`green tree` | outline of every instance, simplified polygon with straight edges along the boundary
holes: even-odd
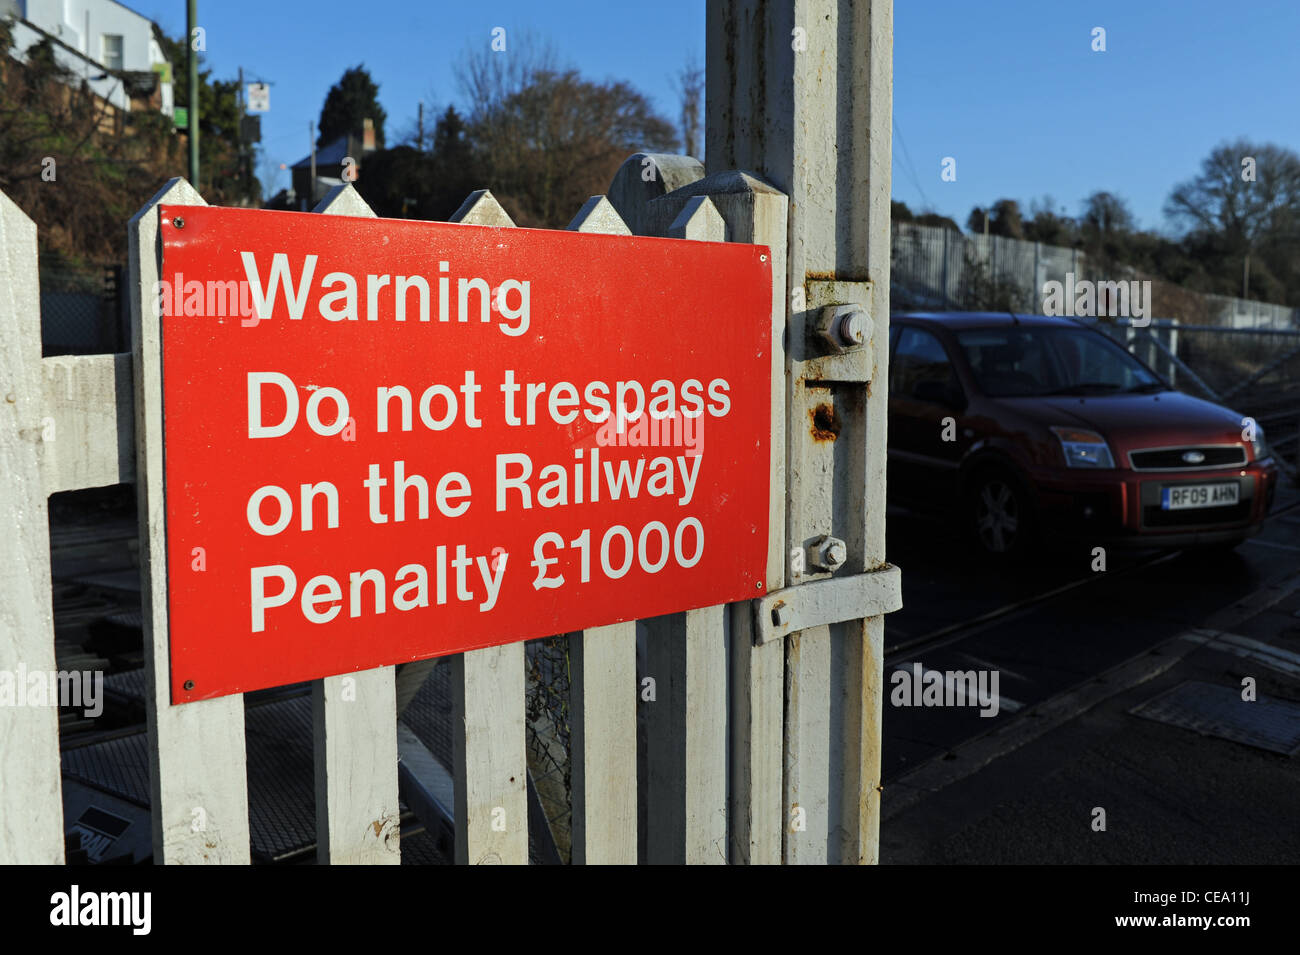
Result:
[[[56,63],[52,43],[47,39],[28,50],[26,63],[0,53],[0,188],[36,223],[42,265],[58,264],[73,267],[126,260],[124,224],[169,176],[183,174],[185,157],[169,119],[154,111],[117,112]],[[0,18],[0,51],[9,50],[11,43],[10,24]]]
[[[319,117],[317,146],[323,146],[346,134],[360,135],[366,118],[373,120],[376,148],[383,148],[385,144],[384,127],[387,114],[378,101],[378,88],[363,64],[346,70],[338,83],[334,84],[328,92]]]
[[[920,225],[937,227],[960,233],[961,229],[955,221],[938,213],[932,212],[926,212],[914,214],[905,203],[895,200],[891,200],[891,221],[905,223],[913,223]]]
[[[389,218],[437,219],[446,217],[434,215],[431,208],[430,195],[433,182],[433,157],[409,144],[401,144],[390,149],[377,150],[363,157],[354,186],[378,216]]]
[[[451,105],[435,124],[433,142],[432,194],[431,201],[433,212],[430,218],[445,219],[454,213],[470,192],[486,184],[486,179],[481,182],[475,180],[481,175],[467,125],[458,111]]]
[[[987,216],[987,230],[989,234],[1012,238],[1024,238],[1022,219],[1018,203],[1011,199],[1003,198],[996,201],[991,207],[983,208],[977,207],[973,208],[968,218],[967,229],[973,233],[982,234],[985,230],[985,220]]]
[[[932,212],[926,212],[917,215],[913,221],[919,225],[931,226],[945,229],[961,234],[960,226],[953,220],[938,213]]]
[[[1056,246],[1068,247],[1074,244],[1078,233],[1077,223],[1064,213],[1064,209],[1056,210],[1054,202],[1049,195],[1039,199],[1031,201],[1029,207],[1030,216],[1024,222],[1024,237],[1028,240]]]
[[[435,124],[432,151],[421,151],[409,142],[365,156],[356,188],[379,216],[440,221],[448,219],[473,189],[478,187],[474,149],[468,138],[465,123],[454,107],[450,106]]]
[[[433,153],[448,167],[467,166],[472,162],[473,148],[464,119],[454,107],[449,105],[446,111],[436,122],[433,138]]]
[[[1079,220],[1081,245],[1098,279],[1110,277],[1116,265],[1131,265],[1131,254],[1133,246],[1134,218],[1123,199],[1108,191],[1096,191],[1084,200],[1082,213]]]
[[[1098,191],[1091,194],[1084,202],[1084,209],[1079,221],[1085,232],[1101,236],[1116,236],[1131,232],[1134,228],[1134,219],[1125,201],[1111,192]]]

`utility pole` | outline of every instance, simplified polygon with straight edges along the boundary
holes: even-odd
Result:
[[[244,120],[246,107],[245,98],[244,73],[241,65],[238,70],[238,88],[237,92],[238,122],[238,166],[241,183],[248,183],[251,178],[249,165],[246,152],[246,144],[244,134]]]
[[[190,183],[196,191],[200,188],[199,128],[199,98],[198,57],[195,48],[195,30],[197,26],[197,0],[187,0],[188,85],[189,95],[188,124],[188,167]]]
[[[422,153],[424,150],[424,105],[422,99],[418,104],[418,148]]]
[[[314,122],[309,121],[310,163],[310,176],[307,207],[308,212],[314,207],[315,203],[314,195],[316,178],[316,139],[314,131]]]

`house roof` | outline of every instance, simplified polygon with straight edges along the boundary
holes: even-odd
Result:
[[[318,148],[316,152],[316,163],[318,168],[327,165],[341,165],[343,159],[349,155],[349,136],[345,134]],[[311,155],[309,154],[291,165],[291,169],[309,169],[311,164]],[[356,145],[359,151],[360,147],[359,139]]]

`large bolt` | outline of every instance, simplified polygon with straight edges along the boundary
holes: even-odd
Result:
[[[783,601],[778,601],[772,608],[771,612],[773,624],[777,627],[784,627],[791,623],[793,616],[792,608],[788,604]]]
[[[828,349],[835,353],[842,353],[863,346],[867,341],[870,333],[867,313],[860,305],[852,304],[824,306],[820,311],[816,325],[817,336]]]
[[[833,572],[837,570],[844,565],[847,559],[847,548],[843,540],[830,536],[822,536],[813,541],[811,549],[811,563],[818,568]]]

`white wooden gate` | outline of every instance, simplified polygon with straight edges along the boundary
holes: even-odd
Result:
[[[635,622],[602,627],[569,636],[573,862],[636,863],[638,856],[638,799],[646,800],[646,861],[708,863],[875,862],[878,824],[881,615],[900,606],[898,571],[883,563],[883,409],[887,335],[890,4],[803,0],[786,5],[727,0],[709,8],[710,158],[711,176],[686,157],[633,156],[604,196],[588,200],[568,228],[588,232],[651,235],[766,244],[773,255],[772,340],[787,347],[773,350],[768,597],[647,620],[647,670],[638,675]],[[242,696],[170,706],[164,527],[159,319],[146,304],[159,272],[158,205],[204,203],[188,182],[169,182],[129,223],[133,339],[131,354],[41,358],[36,227],[0,193],[0,474],[0,669],[55,670],[47,500],[53,492],[134,482],[138,499],[154,859],[166,863],[248,863],[250,850]],[[398,731],[395,667],[317,680],[312,689],[318,861],[333,863],[399,862]],[[460,863],[526,863],[529,851],[523,643],[452,656],[455,854]],[[0,708],[0,863],[61,863],[64,849],[56,708]],[[868,338],[843,356],[810,354],[807,333],[823,306],[859,304],[869,316]],[[514,224],[488,191],[467,198],[452,221],[504,228]],[[638,676],[653,675],[659,690],[646,719],[647,773],[637,780]],[[794,77],[792,102],[773,96],[745,107],[735,94],[738,83],[775,84],[784,65]],[[372,216],[350,185],[332,191],[316,213]],[[849,226],[835,216],[844,163],[872,181],[839,203],[864,220]],[[837,533],[842,554],[819,569],[791,556]],[[736,143],[774,112],[785,111],[759,146]],[[741,63],[736,51],[747,42],[767,51],[765,63]],[[807,32],[805,49],[783,52],[795,26]],[[846,424],[826,439],[817,416],[825,413]],[[764,173],[784,191],[755,175],[726,169],[744,165]],[[707,336],[707,294],[701,291],[701,334]],[[818,163],[800,163],[796,149],[809,149]],[[844,474],[861,485],[843,495]]]

